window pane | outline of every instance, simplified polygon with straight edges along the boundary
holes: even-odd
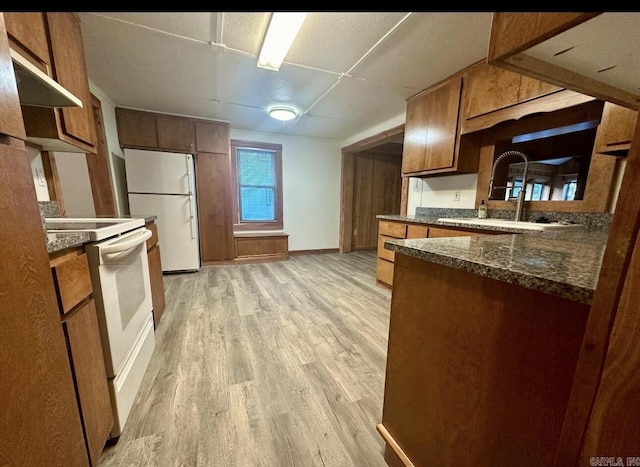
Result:
[[[542,194],[543,185],[539,183],[534,183],[533,187],[531,200],[541,200]]]
[[[567,200],[572,201],[574,200],[577,187],[577,180],[571,180],[564,184],[564,199]]]
[[[240,185],[263,185],[273,186],[275,178],[273,167],[274,167],[273,159],[275,156],[272,152],[266,151],[247,149],[238,149],[238,173],[239,179],[238,181]]]
[[[517,197],[521,189],[522,185],[522,181],[520,180],[515,180],[511,189],[511,191],[509,197],[513,198]]]
[[[275,220],[274,198],[274,189],[270,187],[240,187],[240,221],[271,221]]]

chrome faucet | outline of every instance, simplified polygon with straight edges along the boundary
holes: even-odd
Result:
[[[529,159],[523,152],[513,151],[507,151],[500,155],[495,161],[492,168],[489,190],[488,197],[490,199],[495,188],[514,188],[509,186],[497,187],[493,187],[496,167],[501,161],[507,157],[514,155],[520,156],[524,161],[524,168],[522,180],[522,185],[517,197],[514,221],[521,221],[523,216],[524,208],[524,203],[526,191]]]

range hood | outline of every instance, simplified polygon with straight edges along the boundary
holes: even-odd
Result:
[[[20,102],[23,105],[43,107],[83,107],[82,101],[42,71],[13,49],[10,49],[10,54],[13,62]]]

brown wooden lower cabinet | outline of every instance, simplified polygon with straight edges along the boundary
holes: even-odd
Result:
[[[407,223],[399,221],[379,220],[379,233],[378,237],[376,279],[377,283],[384,286],[391,287],[393,283],[393,268],[395,252],[384,248],[384,242],[388,240],[399,239],[428,238],[432,238],[462,236],[471,236],[489,234],[502,234],[506,232],[500,232],[483,230],[437,227],[427,224]]]
[[[66,339],[69,363],[72,370],[77,402],[76,410],[79,415],[90,465],[96,466],[106,442],[109,438],[114,422],[110,395],[108,387],[103,350],[87,257],[80,246],[52,254],[49,260],[57,294],[62,327]]]
[[[234,233],[235,251],[235,262],[242,262],[269,261],[288,259],[288,234],[281,232],[261,232],[257,233],[241,232]]]
[[[113,418],[102,349],[94,300],[92,298],[63,321],[63,326],[68,343],[70,360],[72,365],[80,411],[87,446],[92,466],[97,466],[106,441],[109,437],[113,424]]]
[[[157,328],[166,305],[160,250],[159,244],[158,246],[157,244],[147,251],[148,259],[151,288],[153,311],[154,327]]]
[[[146,223],[146,228],[151,230],[152,234],[151,238],[147,240],[147,252],[150,280],[152,300],[154,325],[156,329],[166,306],[164,285],[160,249],[158,238],[157,225],[154,220]]]
[[[386,443],[385,458],[390,465],[439,466],[553,466],[589,311],[588,305],[398,253],[394,265],[395,280],[391,304],[387,361],[382,422],[377,428]]]

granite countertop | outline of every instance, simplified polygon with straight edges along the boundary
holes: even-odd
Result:
[[[48,253],[54,253],[62,250],[68,248],[80,246],[90,241],[89,235],[85,233],[46,233],[46,244]]]
[[[49,254],[58,252],[67,248],[81,246],[90,241],[89,235],[82,233],[52,233],[47,231],[46,226],[45,219],[49,217],[60,217],[57,201],[38,201],[44,234],[45,234],[47,250]],[[91,216],[84,217],[101,218],[143,218],[145,223],[148,223],[156,220],[158,216],[149,214],[150,215],[139,215],[105,216],[101,215]]]
[[[608,236],[608,229],[582,229],[581,230],[536,232],[498,235],[485,235],[465,237],[426,238],[385,241],[385,248],[403,254],[436,263],[457,268],[481,275],[587,304],[591,302],[598,278]]]

